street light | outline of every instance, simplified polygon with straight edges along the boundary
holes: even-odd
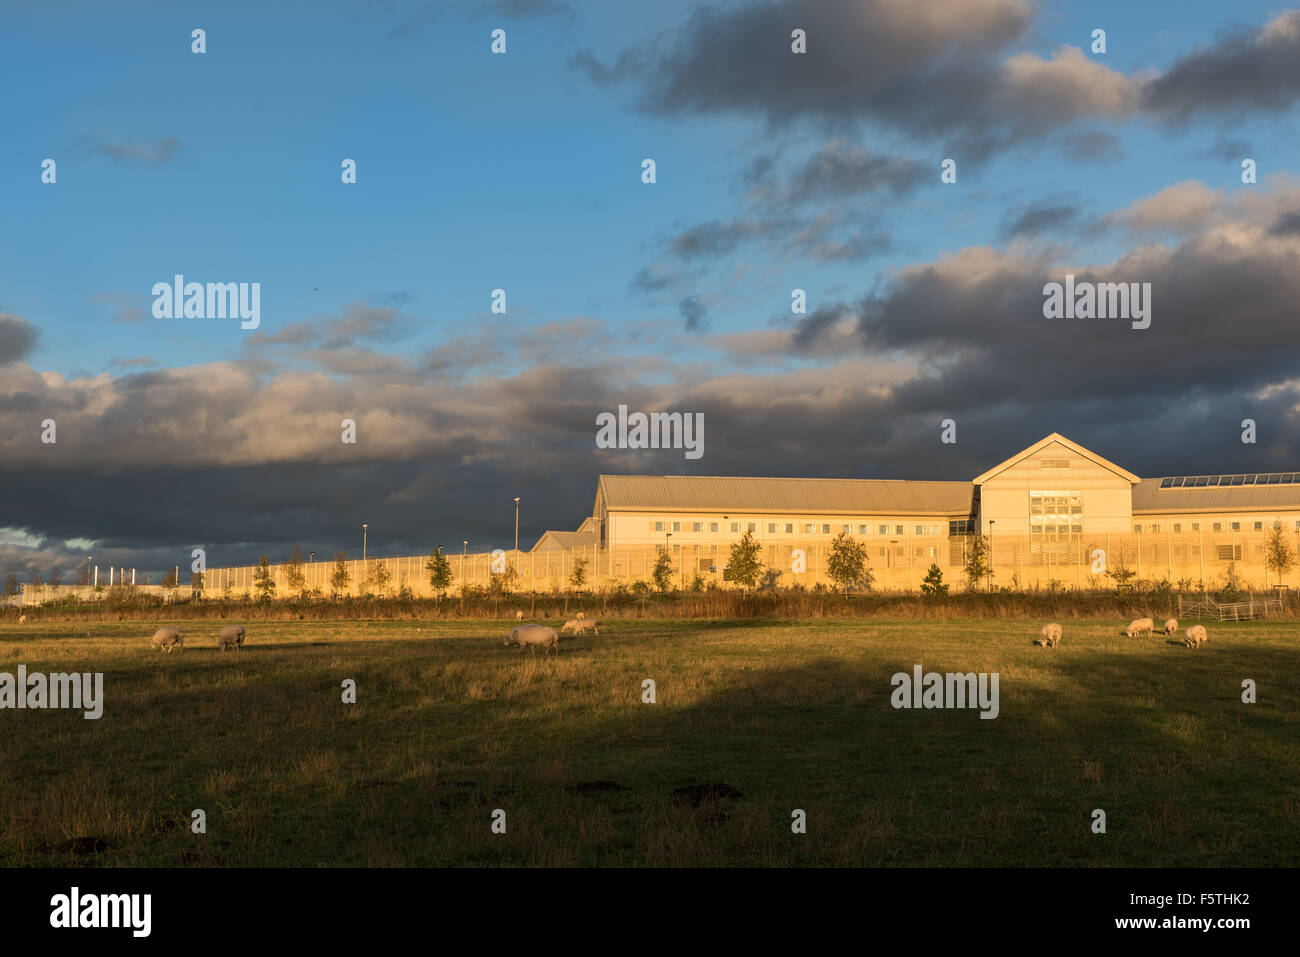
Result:
[[[995,520],[989,519],[989,553],[988,558],[989,576],[990,592],[993,587],[994,567],[994,542],[993,538],[994,532]]]
[[[366,559],[366,553],[368,530],[368,524],[363,524],[363,566]]]
[[[515,525],[515,548],[514,546],[516,560],[515,564],[516,568],[516,574],[518,574],[519,558],[518,538],[519,518],[519,510],[520,498],[515,496],[514,501],[516,506]]]

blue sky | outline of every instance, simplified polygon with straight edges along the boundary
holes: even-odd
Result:
[[[1255,398],[1291,381],[1276,368],[1208,395],[1195,364],[1179,365],[1182,396],[1137,387],[1036,397],[990,387],[959,461],[941,459],[905,435],[905,422],[969,402],[938,382],[1000,380],[984,351],[939,329],[910,339],[892,310],[927,299],[898,278],[973,251],[1122,268],[1152,242],[1189,256],[1208,219],[1161,211],[1153,228],[1132,207],[1188,180],[1215,198],[1214,224],[1265,215],[1232,197],[1275,196],[1279,210],[1291,202],[1300,83],[1285,56],[1258,71],[1231,56],[1288,15],[1270,3],[1031,3],[1018,0],[950,0],[925,24],[893,11],[887,0],[649,5],[507,0],[491,3],[55,3],[0,3],[3,119],[0,313],[29,345],[0,367],[11,480],[42,487],[166,466],[242,489],[250,526],[274,516],[275,535],[332,545],[333,502],[299,527],[239,462],[210,453],[233,434],[212,432],[217,415],[236,431],[279,400],[300,410],[320,396],[322,435],[350,410],[392,429],[355,464],[374,482],[408,471],[404,488],[366,487],[395,511],[422,501],[421,518],[457,540],[505,533],[496,504],[449,503],[431,490],[489,489],[492,502],[525,485],[546,502],[524,522],[529,536],[579,522],[598,471],[683,471],[690,463],[595,453],[590,417],[623,401],[712,409],[713,449],[697,472],[965,477],[1055,427],[1145,470],[1194,466],[1142,437],[1196,408],[1231,422]],[[262,322],[256,334],[222,321],[151,318],[151,286],[181,272],[191,281],[260,281]],[[753,36],[839,19],[863,42],[860,61],[842,44],[828,85],[796,73],[754,95],[769,73],[809,68],[837,38],[813,28],[807,62],[756,58]],[[50,507],[14,504],[0,520],[10,542],[56,544],[72,537],[112,543],[125,529],[87,514],[75,530]],[[882,185],[850,183],[790,197],[818,157],[836,163],[883,159],[911,171]],[[336,454],[287,410],[280,454],[259,446],[246,467],[306,469]],[[948,53],[871,71],[891,54],[878,29],[855,34],[851,22],[866,15],[903,23],[899,36],[946,35]],[[229,529],[229,515],[199,533],[135,523],[120,547],[142,560]],[[48,406],[99,446],[32,452],[30,421]],[[953,63],[989,81],[990,95],[935,121],[941,100],[969,95],[962,82],[935,82]],[[788,308],[795,287],[845,328],[842,342]],[[841,109],[827,102],[897,78],[897,97],[924,91],[914,111],[873,92]],[[1183,115],[1189,96],[1215,89],[1198,55],[1242,73]],[[178,426],[138,420],[181,402],[211,410]],[[1280,404],[1273,444],[1243,452],[1270,461],[1292,455]],[[227,532],[241,559],[280,538]],[[752,443],[778,435],[790,448],[774,459],[750,456]],[[232,405],[213,383],[242,377],[249,406]],[[1012,84],[1014,57],[1051,81]],[[1240,158],[1259,162],[1260,185],[1240,183]],[[820,424],[805,437],[783,396]],[[439,389],[451,385],[481,411],[451,406]],[[1167,320],[1146,341],[1189,338]],[[1097,157],[1070,146],[1081,133],[1104,145]],[[958,183],[939,183],[943,158],[957,159]],[[489,32],[505,28],[508,53],[491,55]],[[1011,223],[1027,212],[1048,225],[1012,233]],[[507,290],[507,316],[487,310],[496,287]],[[340,183],[342,159],[357,160],[358,184]],[[1095,27],[1107,30],[1107,54],[1087,50]],[[57,161],[57,184],[42,184],[40,162]],[[190,52],[192,29],[206,30],[207,53]],[[657,183],[640,182],[643,158],[656,160]],[[558,455],[583,455],[578,469],[557,466]],[[144,452],[155,438],[175,454]]]

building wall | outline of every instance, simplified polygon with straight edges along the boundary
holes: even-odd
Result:
[[[980,527],[983,534],[989,534],[992,520],[994,534],[1031,534],[1036,516],[1032,514],[1031,495],[1035,492],[1045,493],[1043,498],[1078,497],[1083,535],[1111,532],[1132,531],[1132,485],[1127,479],[1058,443],[1053,443],[1036,454],[1027,457],[983,483],[980,498]],[[1043,467],[1047,464],[1069,463],[1067,468]],[[1037,524],[1058,524],[1045,519]],[[1075,515],[1071,513],[1068,517],[1073,527]]]
[[[967,513],[881,514],[780,513],[774,514],[727,512],[616,511],[609,512],[611,543],[615,546],[682,544],[696,545],[721,544],[728,546],[753,526],[753,535],[759,542],[778,544],[798,541],[832,541],[847,525],[849,534],[856,538],[871,539],[908,537],[943,538],[948,537],[950,521],[968,519]],[[656,530],[656,522],[663,522],[663,530]],[[702,526],[700,531],[693,530],[696,522]]]

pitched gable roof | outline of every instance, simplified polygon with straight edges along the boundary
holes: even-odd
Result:
[[[1038,442],[1016,454],[972,480],[974,485],[981,485],[1027,458],[1045,449],[1054,443],[1058,443],[1074,454],[1078,455],[1108,470],[1134,484],[1142,481],[1139,477],[1065,437],[1059,433],[1053,432]]]

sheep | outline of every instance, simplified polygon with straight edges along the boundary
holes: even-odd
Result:
[[[1184,644],[1189,647],[1196,647],[1204,643],[1208,640],[1208,635],[1204,626],[1199,624],[1190,627],[1185,630],[1184,637]]]
[[[1150,617],[1133,620],[1127,628],[1124,633],[1128,637],[1134,637],[1141,632],[1145,631],[1149,637],[1153,633],[1154,623]]]
[[[515,613],[515,619],[518,621],[523,621],[525,616],[523,610],[517,610]]]
[[[561,630],[561,634],[571,632],[576,635],[590,631],[598,635],[598,619],[588,619],[576,618],[566,621]]]
[[[1176,618],[1168,618],[1164,624],[1164,633],[1168,636],[1172,636],[1178,631],[1179,624]]]
[[[163,650],[169,654],[174,646],[183,650],[184,634],[180,629],[173,627],[163,627],[156,631],[151,641],[152,647]]]
[[[1055,647],[1059,642],[1062,636],[1062,631],[1061,626],[1057,623],[1051,623],[1043,627],[1040,634],[1048,646]]]
[[[20,615],[18,619],[18,624],[23,625],[27,623],[27,617],[24,615]]]
[[[223,651],[228,647],[233,646],[237,652],[245,641],[245,630],[242,625],[232,624],[223,627],[219,633],[218,642],[219,649]]]
[[[1048,639],[1044,637],[1040,637],[1033,640],[1034,646],[1048,647],[1051,645]]]
[[[504,645],[518,644],[521,654],[526,644],[530,649],[530,653],[535,654],[536,646],[541,645],[548,652],[553,650],[558,655],[558,649],[559,637],[555,630],[544,626],[531,625],[515,626],[505,637]]]

